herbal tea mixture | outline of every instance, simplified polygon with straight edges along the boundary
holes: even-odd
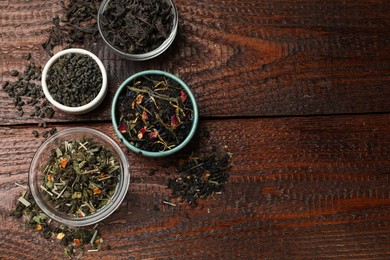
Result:
[[[158,1],[110,0],[101,15],[101,29],[105,38],[115,47],[126,53],[135,54],[147,53],[159,47],[169,36],[173,28],[173,21],[174,17],[172,7],[167,1]]]
[[[155,75],[148,76],[150,77],[143,76],[136,79],[128,86],[124,88],[118,99],[116,110],[118,129],[131,144],[142,150],[155,152],[169,150],[181,143],[187,137],[190,132],[193,121],[193,107],[191,101],[187,98],[187,94],[177,82],[163,76]]]
[[[108,149],[89,138],[75,141],[65,141],[57,148],[52,151],[47,163],[43,169],[44,181],[40,187],[46,195],[46,199],[52,203],[58,210],[75,217],[84,217],[95,212],[111,201],[111,198],[115,192],[119,180],[120,166],[117,160]]]
[[[56,101],[64,105],[72,107],[77,107],[88,104],[90,102],[98,95],[102,86],[102,74],[98,65],[95,60],[88,55],[72,53],[68,53],[58,58],[52,65],[48,71],[46,79],[48,91]]]

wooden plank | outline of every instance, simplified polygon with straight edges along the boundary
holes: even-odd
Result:
[[[81,117],[57,113],[56,121],[80,121],[109,119],[109,105],[118,84],[133,73],[147,69],[160,69],[174,73],[186,81],[196,94],[202,117],[329,114],[339,114],[390,111],[389,90],[390,76],[390,3],[386,1],[292,1],[288,0],[272,1],[201,1],[177,0],[176,4],[180,14],[179,33],[172,47],[161,57],[145,62],[133,62],[120,59],[100,43],[96,46],[85,46],[100,57],[108,69],[110,94],[102,111]],[[22,71],[27,62],[20,58],[31,51],[36,63],[43,66],[49,58],[39,45],[45,41],[53,17],[61,14],[61,6],[55,1],[49,1],[44,5],[37,0],[24,2],[18,1],[1,3],[0,25],[2,29],[1,52],[1,83],[13,79],[8,72],[15,68]],[[30,119],[27,115],[20,119],[5,91],[0,91],[0,119],[4,124],[37,123],[40,119]]]
[[[130,163],[131,181],[128,194],[119,209],[101,224],[105,246],[110,245],[112,249],[87,254],[87,258],[105,257],[120,258],[157,258],[161,257],[186,258],[231,258],[243,256],[247,258],[267,257],[272,258],[309,258],[316,256],[323,258],[386,258],[388,253],[390,222],[390,190],[389,186],[390,150],[390,115],[361,115],[357,116],[326,116],[254,119],[250,120],[224,120],[202,121],[195,139],[183,152],[172,157],[161,159],[149,159],[130,153],[126,154]],[[37,232],[26,230],[21,223],[8,216],[20,190],[14,183],[26,185],[29,163],[41,140],[30,137],[33,127],[0,127],[0,219],[0,248],[13,259],[23,257],[31,259],[41,255],[62,254],[63,248],[57,243],[51,243],[41,238]],[[196,210],[182,204],[176,207],[162,206],[161,200],[170,193],[166,188],[166,179],[174,173],[173,165],[180,158],[184,158],[194,151],[207,152],[212,146],[224,147],[233,154],[229,183],[222,194],[201,202]],[[117,140],[109,123],[85,125],[102,130]],[[59,130],[70,126],[58,126]]]

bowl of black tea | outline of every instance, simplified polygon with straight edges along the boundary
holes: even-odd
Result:
[[[195,134],[199,119],[198,107],[194,96],[189,87],[180,79],[174,75],[163,71],[153,70],[149,70],[136,73],[123,82],[118,89],[114,97],[111,110],[113,127],[116,133],[126,147],[135,152],[148,157],[161,157],[173,154],[186,146]]]
[[[35,200],[47,217],[69,226],[86,226],[102,221],[117,209],[120,205],[127,193],[130,178],[128,161],[122,150],[116,142],[105,134],[97,130],[79,127],[62,130],[48,139],[39,147],[32,160],[29,172],[29,187]]]
[[[43,92],[50,103],[60,110],[72,114],[81,114],[89,112],[97,107],[103,100],[107,91],[107,74],[104,66],[98,57],[92,53],[86,50],[77,48],[71,48],[59,52],[49,59],[44,68],[42,74],[42,80],[41,80]]]
[[[138,1],[140,0],[104,0],[100,6],[97,20],[99,32],[104,41],[114,52],[122,57],[130,60],[139,61],[151,59],[161,54],[171,45],[175,38],[178,26],[178,15],[177,10],[172,0]]]

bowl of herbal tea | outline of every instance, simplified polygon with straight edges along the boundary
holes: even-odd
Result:
[[[82,127],[65,129],[57,133],[48,139],[39,147],[32,160],[29,172],[29,186],[32,194],[37,204],[48,217],[69,226],[85,226],[100,222],[114,212],[120,205],[127,193],[130,179],[128,161],[120,146],[111,138],[98,130]]]
[[[72,114],[81,114],[89,112],[99,106],[104,99],[107,92],[107,73],[105,68],[100,59],[92,53],[86,50],[78,48],[71,48],[59,52],[50,58],[43,69],[41,83],[44,94],[50,103],[60,110]]]
[[[107,46],[114,52],[122,57],[130,60],[139,61],[151,59],[163,53],[173,42],[177,33],[178,23],[178,12],[172,0],[139,1],[127,0],[104,0],[101,4],[98,13],[97,23],[100,34]]]
[[[179,78],[174,75],[167,72],[156,70],[149,70],[137,73],[131,76],[120,85],[114,97],[111,110],[113,127],[116,133],[126,147],[135,152],[148,157],[161,157],[170,155],[180,150],[189,143],[196,131],[199,119],[198,109],[195,97],[189,87]]]

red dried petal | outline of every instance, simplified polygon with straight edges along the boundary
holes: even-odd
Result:
[[[147,127],[144,127],[140,129],[139,132],[141,132],[143,134],[147,131],[146,128]]]
[[[179,123],[177,118],[176,115],[172,115],[171,118],[171,125],[174,129],[175,128],[177,127]]]
[[[179,91],[181,92],[181,98],[182,102],[185,102],[186,98],[187,100],[187,95],[184,90]]]
[[[145,134],[146,130],[146,127],[144,127],[140,129],[137,136],[139,139],[142,139],[144,134]]]
[[[148,115],[146,111],[143,111],[142,114],[142,118],[144,121],[148,120]]]
[[[156,130],[150,133],[149,134],[149,139],[153,139],[158,137],[159,132]]]
[[[136,104],[139,104],[137,105],[141,104],[144,97],[142,94],[139,94],[136,98],[135,100]]]
[[[127,125],[125,124],[121,124],[120,126],[119,124],[118,131],[122,133],[126,133],[127,127]]]

